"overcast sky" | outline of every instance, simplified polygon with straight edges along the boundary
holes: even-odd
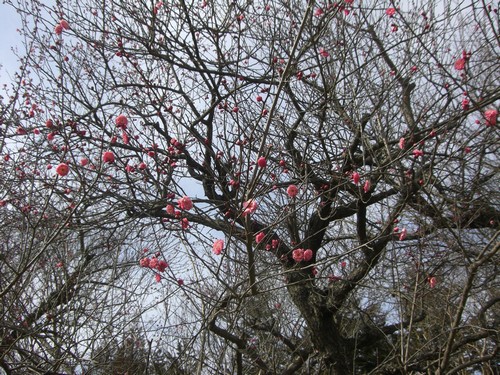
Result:
[[[12,76],[18,65],[17,59],[10,48],[20,44],[20,37],[16,30],[20,25],[20,17],[10,6],[0,3],[0,25],[2,26],[0,34],[0,65],[2,65],[2,69],[0,71],[0,84],[8,83],[10,80],[9,75]]]

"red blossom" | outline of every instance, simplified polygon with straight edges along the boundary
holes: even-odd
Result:
[[[310,249],[306,249],[303,254],[303,258],[306,262],[312,259],[313,255],[313,251]]]
[[[296,197],[298,193],[298,189],[296,185],[292,184],[293,185],[289,185],[287,189],[287,193],[291,199]]]
[[[215,255],[220,255],[224,248],[224,242],[222,239],[218,239],[214,242],[212,250]]]
[[[460,58],[455,61],[454,66],[455,70],[456,70],[460,71],[465,69],[466,58]]]
[[[102,159],[104,163],[108,163],[110,164],[114,163],[115,159],[113,152],[109,151],[107,151],[103,153]]]
[[[406,239],[407,233],[407,229],[405,228],[404,227],[401,231],[400,235],[399,236],[399,240],[402,241]]]
[[[319,54],[323,57],[327,58],[330,55],[329,52],[322,48],[319,49]]]
[[[166,206],[166,210],[167,214],[172,215],[174,215],[175,211],[175,207],[171,204],[169,204]]]
[[[435,287],[437,283],[437,279],[434,277],[429,277],[428,280],[430,288],[434,288]]]
[[[117,127],[122,129],[126,129],[128,122],[128,120],[126,116],[122,114],[116,117],[118,118],[115,119],[115,123]]]
[[[364,184],[363,190],[366,194],[367,193],[369,192],[371,188],[371,184],[370,180],[366,180]]]
[[[60,176],[62,177],[67,175],[69,172],[69,166],[65,163],[60,163],[56,168],[56,173]]]
[[[354,183],[354,184],[358,184],[360,180],[360,176],[358,172],[356,172],[352,173],[352,176],[351,176]]]
[[[160,272],[164,272],[168,267],[168,263],[164,260],[160,260],[157,265],[156,269]]]
[[[183,218],[181,221],[181,226],[183,230],[187,230],[189,227],[189,222],[187,218]]]
[[[257,163],[260,168],[265,168],[267,164],[267,161],[265,157],[259,157],[258,161],[257,162]]]
[[[142,267],[149,268],[150,264],[150,258],[146,257],[141,259],[140,259],[139,263],[140,267]]]
[[[497,122],[498,112],[496,109],[489,109],[484,112],[484,116],[486,120],[486,126],[490,127],[495,126]]]
[[[193,207],[193,203],[191,199],[189,197],[185,196],[181,198],[180,197],[178,201],[178,205],[180,209],[188,211],[192,209]]]
[[[424,152],[422,150],[416,149],[414,150],[413,151],[413,156],[416,158],[420,157],[424,155]]]
[[[304,260],[304,250],[299,248],[300,249],[297,249],[293,250],[292,255],[293,259],[297,262],[302,262],[300,261]]]
[[[321,8],[317,8],[314,13],[315,16],[317,17],[321,17],[324,13],[323,9]]]
[[[70,27],[68,22],[66,21],[67,20],[61,19],[59,24],[63,29],[68,30],[69,30]]]
[[[389,17],[393,17],[396,12],[396,9],[392,7],[388,8],[387,8],[385,12]]]
[[[399,143],[399,147],[400,149],[404,149],[405,147],[405,145],[406,141],[404,137],[402,137],[401,139],[400,137]]]
[[[242,215],[245,216],[253,213],[257,210],[258,206],[257,202],[253,199],[248,199],[250,200],[245,201],[243,205],[243,211]]]
[[[265,234],[263,232],[259,232],[255,237],[255,241],[257,244],[261,243],[264,239],[265,238]]]

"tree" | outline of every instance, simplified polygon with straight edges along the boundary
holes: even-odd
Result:
[[[120,237],[125,243],[150,243],[129,272],[154,276],[164,289],[153,329],[167,342],[166,354],[176,351],[175,367],[196,369],[197,373],[320,373],[341,374],[364,373],[464,373],[479,369],[485,373],[498,371],[498,231],[499,227],[498,190],[498,10],[485,3],[416,1],[408,4],[348,1],[335,2],[271,1],[264,3],[242,2],[112,2],[67,0],[52,4],[21,2],[14,4],[23,17],[27,53],[22,61],[27,66],[18,127],[6,126],[4,132],[23,157],[41,164],[65,165],[60,171],[30,175],[30,186],[74,192],[75,209],[64,219],[77,234],[86,228],[107,233],[129,228]],[[105,253],[121,259],[123,249],[117,245]],[[139,275],[126,281],[144,282]]]

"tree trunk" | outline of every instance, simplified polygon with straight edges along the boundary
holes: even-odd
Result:
[[[327,307],[325,295],[321,294],[319,289],[315,288],[311,280],[306,280],[298,283],[291,282],[288,286],[288,290],[292,299],[302,314],[307,324],[312,343],[316,351],[320,354],[325,366],[328,370],[325,374],[340,375],[351,375],[353,371],[354,348],[352,344],[352,340],[342,337],[338,324],[335,319],[333,311]]]

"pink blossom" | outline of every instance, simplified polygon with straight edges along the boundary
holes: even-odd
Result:
[[[253,199],[249,199],[243,203],[243,210],[244,210],[242,214],[244,216],[254,213],[257,210],[258,206],[257,202]]]
[[[124,144],[128,145],[129,143],[129,137],[125,131],[123,131],[122,134],[122,140]]]
[[[497,122],[498,112],[496,109],[489,109],[484,112],[484,116],[486,120],[486,126],[490,127],[495,126]]]
[[[313,255],[313,253],[311,249],[306,249],[303,254],[304,261],[308,261],[312,259]]]
[[[183,286],[184,284],[184,280],[182,279],[178,279],[177,282],[179,286]]]
[[[189,227],[189,222],[187,218],[182,218],[181,222],[181,226],[183,230],[187,230]]]
[[[263,232],[259,232],[255,237],[255,241],[257,244],[261,243],[264,239],[265,238],[265,234]]]
[[[81,166],[85,166],[88,165],[89,161],[87,158],[84,158],[80,159],[80,164]]]
[[[314,13],[315,16],[317,17],[321,17],[324,13],[323,9],[321,8],[317,8]]]
[[[297,262],[302,262],[300,261],[304,260],[304,250],[299,248],[300,249],[293,250],[292,255],[293,259]]]
[[[466,61],[466,58],[462,57],[462,58],[457,59],[454,64],[454,68],[459,71],[464,70]]]
[[[164,260],[160,260],[156,268],[159,272],[164,272],[168,267],[168,263]]]
[[[416,158],[420,157],[424,155],[424,152],[422,150],[416,149],[414,150],[413,151],[413,156]]]
[[[387,8],[385,12],[387,16],[393,17],[396,12],[396,9],[392,7],[391,8]]]
[[[468,110],[469,108],[470,101],[466,98],[465,97],[462,101],[462,109],[464,110]]]
[[[67,20],[61,19],[59,24],[63,29],[68,30],[69,30],[70,27],[68,22],[66,21]]]
[[[108,164],[114,163],[115,159],[113,152],[109,151],[107,151],[103,153],[102,159],[104,163],[110,163]]]
[[[355,184],[358,184],[360,179],[360,176],[358,172],[354,172],[353,174],[352,172],[352,179]]]
[[[404,149],[405,148],[405,144],[406,142],[404,137],[402,137],[401,139],[400,137],[399,143],[399,147],[400,149]]]
[[[158,273],[156,273],[155,276],[155,280],[158,284],[161,280],[161,275]]]
[[[400,235],[399,236],[399,240],[402,241],[406,239],[407,233],[407,229],[405,228],[404,227],[401,231]]]
[[[430,288],[434,288],[435,287],[437,283],[437,279],[434,277],[429,277],[428,280],[430,287]]]
[[[58,35],[62,34],[63,30],[63,27],[59,24],[57,24],[54,29],[54,32]]]
[[[150,258],[146,257],[141,259],[140,259],[139,263],[140,267],[144,267],[148,268],[150,265]]]
[[[257,163],[260,168],[265,168],[267,164],[267,162],[265,157],[259,157]]]
[[[371,188],[371,184],[370,180],[366,180],[364,184],[363,190],[366,194],[367,193],[369,192]]]
[[[122,114],[116,117],[118,118],[115,119],[115,123],[117,127],[122,129],[126,129],[128,122],[128,120],[126,116]]]
[[[222,239],[218,239],[213,243],[213,247],[212,250],[215,255],[220,255],[224,248],[224,242]]]
[[[166,206],[166,210],[167,214],[172,215],[174,215],[175,209],[173,205],[171,204],[169,204]]]
[[[330,55],[329,52],[322,48],[319,49],[319,54],[323,57],[327,58]]]
[[[185,196],[183,197],[178,199],[178,205],[180,209],[188,211],[192,209],[193,208],[193,204],[191,199],[189,197]]]
[[[296,185],[292,184],[293,185],[289,185],[287,189],[287,193],[291,199],[296,197],[298,193],[298,189]]]
[[[149,266],[150,268],[155,269],[158,267],[159,261],[156,257],[154,257],[149,260]]]
[[[258,102],[262,102],[263,99],[262,96],[258,95],[256,98],[257,103]]]
[[[67,175],[69,172],[69,166],[65,163],[60,163],[56,168],[56,173],[60,176],[62,177]]]

